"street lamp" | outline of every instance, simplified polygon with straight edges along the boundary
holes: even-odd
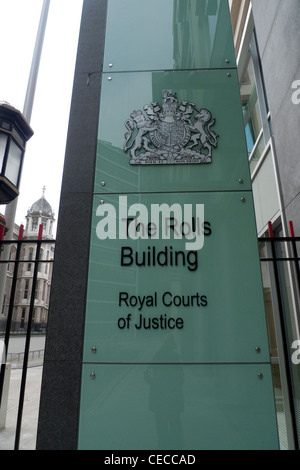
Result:
[[[19,186],[26,143],[33,136],[33,131],[20,111],[6,103],[0,103],[0,204],[7,204],[15,199],[19,194]]]

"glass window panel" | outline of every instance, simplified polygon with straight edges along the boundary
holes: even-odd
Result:
[[[270,150],[259,170],[253,182],[253,194],[255,205],[255,209],[257,224],[258,233],[267,225],[268,221],[272,220],[279,211],[280,209],[277,187],[271,151]]]
[[[11,128],[11,124],[9,122],[3,121],[2,120],[1,127],[3,127],[3,129],[10,130]]]
[[[22,155],[22,151],[12,139],[11,141],[9,153],[9,154],[6,166],[5,176],[17,187]]]
[[[24,147],[25,143],[24,139],[17,130],[13,127],[12,132],[12,133],[16,139],[19,143],[21,145]]]
[[[293,396],[295,411],[295,423],[298,429],[298,438],[299,440],[300,422],[300,404],[297,392],[300,384],[299,373],[300,353],[298,338],[298,321],[295,312],[295,306],[299,305],[299,284],[297,284],[297,278],[296,265],[286,259],[294,256],[291,244],[282,238],[282,227],[280,226],[274,230],[275,250],[277,261],[276,265],[279,285],[276,286],[274,275],[274,264],[263,259],[272,256],[271,245],[268,241],[264,242],[266,247],[262,256],[264,287],[267,285],[268,289],[271,293],[272,305],[270,305],[278,315],[281,313],[284,317],[284,332],[286,336],[286,344],[288,349],[286,352],[291,374]],[[282,448],[287,449],[288,444],[284,419],[284,411],[285,395],[281,393],[278,366],[276,371],[277,377],[274,377],[274,383],[277,413]],[[273,358],[273,370],[277,363],[274,359],[277,355],[273,348],[272,360]],[[278,311],[278,295],[281,301],[280,312]],[[269,277],[264,274],[268,271]],[[270,278],[274,282],[269,282]]]
[[[229,10],[227,1],[187,0],[109,0],[108,9],[104,63],[104,71],[107,72],[186,69],[205,68],[223,68],[234,67],[236,63],[235,58]]]
[[[264,298],[269,337],[270,351],[272,367],[272,373],[274,388],[274,392],[276,407],[276,412],[278,424],[278,428],[280,443],[282,449],[288,449],[287,433],[285,412],[284,405],[284,400],[282,388],[279,360],[279,354],[277,341],[276,328],[274,319],[274,315],[276,311],[276,292],[274,288],[275,284],[274,279],[274,275],[271,263],[265,260],[271,255],[271,249],[269,244],[262,241],[259,244],[261,261],[261,265],[263,282]]]
[[[176,253],[185,249],[186,238],[178,239],[162,239],[159,231],[160,239],[148,238],[135,240],[114,238],[101,240],[96,236],[96,227],[101,218],[95,214],[99,204],[99,196],[95,196],[86,314],[84,359],[88,361],[100,360],[106,362],[151,360],[161,348],[161,355],[166,362],[173,362],[172,351],[162,348],[170,331],[178,348],[180,362],[225,361],[258,361],[269,358],[265,321],[252,199],[250,193],[230,192],[207,193],[161,194],[129,194],[126,199],[128,211],[132,204],[141,203],[146,207],[150,218],[151,205],[165,203],[169,206],[176,202],[182,206],[188,204],[204,204],[204,217],[212,229],[204,238],[204,247],[196,254],[190,255],[190,261],[195,261],[193,270],[188,269],[188,259],[179,254],[178,262]],[[183,319],[184,325],[183,329],[139,329],[141,314],[146,318],[165,316]],[[124,246],[138,254],[140,263],[142,256],[146,256],[146,266],[121,265],[121,250]],[[118,218],[119,211],[127,213],[126,207],[119,204],[119,195],[105,195],[105,201],[114,207]],[[134,303],[134,296],[148,296],[148,304],[139,309]],[[131,313],[131,328],[122,329],[118,323],[119,318],[125,318]],[[160,260],[169,255],[169,261],[162,267],[154,260],[161,251]],[[196,294],[207,296],[207,305],[199,305],[196,298]],[[120,299],[120,292],[128,293],[132,300]],[[186,295],[184,303],[190,302],[190,306],[179,304],[181,295]],[[262,349],[261,354],[257,355],[255,348],[258,343]],[[96,355],[91,352],[93,345],[98,349]],[[242,197],[246,197],[246,202],[241,202]],[[172,297],[179,296],[172,303]],[[255,255],[249,257],[249,251]],[[125,263],[130,259],[124,258]],[[171,252],[173,261],[171,265]]]
[[[251,174],[253,173],[263,153],[265,148],[265,144],[263,136],[263,134],[260,135],[259,140],[257,140],[255,149],[252,154],[250,160],[250,170]]]
[[[8,136],[4,134],[0,133],[0,172],[2,172],[2,167],[4,156],[6,149]]]
[[[107,76],[103,77],[102,87],[95,182],[95,192],[181,191],[204,190],[241,190],[240,178],[244,181],[243,189],[250,189],[249,169],[242,116],[237,74],[233,70],[230,78],[224,70],[189,71],[122,73],[113,74],[112,80],[107,80]],[[127,130],[125,124],[130,118],[134,110],[140,110],[146,117],[144,107],[156,102],[161,107],[164,89],[176,93],[179,107],[182,102],[193,103],[198,109],[203,108],[209,110],[216,123],[210,129],[219,136],[217,146],[212,149],[212,162],[199,164],[170,164],[134,165],[130,164],[130,151],[124,153],[125,134]],[[137,128],[133,126],[132,140],[137,134]],[[147,133],[142,138],[152,140]],[[192,144],[191,140],[185,145],[185,149]],[[195,121],[196,117],[192,115],[191,122]],[[105,186],[101,185],[104,180]]]
[[[270,366],[263,364],[258,367],[252,364],[199,364],[195,365],[145,364],[132,365],[124,364],[83,364],[79,433],[79,450],[127,450],[131,449],[142,450],[175,450],[178,454],[178,463],[181,456],[180,450],[260,450],[278,450],[278,438]],[[263,374],[263,381],[257,378],[258,371]],[[151,463],[155,463],[154,455]],[[91,379],[93,373],[95,378]]]
[[[246,71],[242,80],[242,85],[240,89],[243,109],[244,123],[247,141],[248,151],[249,156],[252,151],[256,141],[262,128],[262,124],[261,117],[258,100],[257,93],[254,70],[253,65],[252,59],[250,56]]]

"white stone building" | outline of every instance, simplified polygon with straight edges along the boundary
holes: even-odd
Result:
[[[22,261],[19,265],[16,288],[13,311],[11,330],[20,332],[26,331],[31,300],[31,294],[33,282],[38,233],[40,225],[43,225],[42,240],[50,241],[41,245],[37,276],[34,299],[34,306],[32,324],[32,331],[44,331],[47,323],[51,281],[52,271],[52,261],[54,258],[54,243],[53,234],[54,214],[52,208],[46,199],[43,189],[42,197],[35,202],[28,211],[26,218],[23,237],[24,242],[21,248],[20,258]],[[0,330],[5,325],[10,303],[10,296],[13,278],[16,255],[17,249],[17,245],[12,245],[10,259],[11,261],[8,266],[6,287],[1,315],[1,320]],[[15,224],[14,235],[14,239],[18,238],[20,227]]]

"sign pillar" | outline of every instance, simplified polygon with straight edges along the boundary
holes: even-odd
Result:
[[[108,5],[94,187],[83,353],[78,449],[175,449],[277,449],[278,442],[268,343],[253,204],[229,11],[227,1],[183,0],[109,0]]]

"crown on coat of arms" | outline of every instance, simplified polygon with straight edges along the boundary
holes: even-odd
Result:
[[[175,116],[176,114],[177,109],[178,105],[178,102],[176,94],[167,92],[166,90],[163,95],[163,99],[162,106],[163,111],[166,116]]]

